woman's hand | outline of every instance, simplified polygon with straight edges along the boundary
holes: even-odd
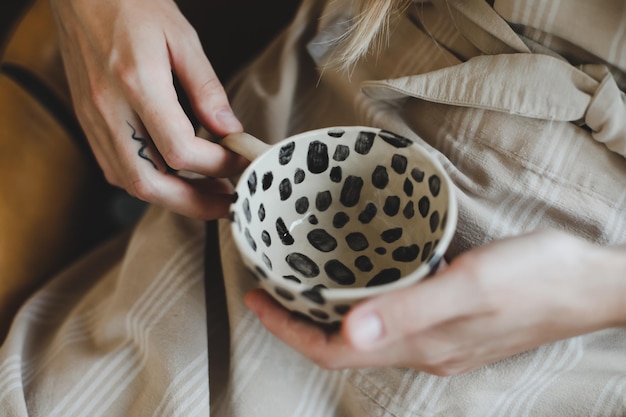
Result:
[[[224,178],[240,172],[247,162],[216,144],[196,136],[192,124],[179,103],[173,80],[173,72],[178,77],[200,122],[217,137],[243,129],[232,112],[223,88],[204,53],[196,33],[172,0],[51,0],[58,28],[63,59],[77,116],[87,136],[93,151],[109,182],[124,189],[135,197],[191,217],[207,219],[226,216],[232,188]],[[171,171],[182,171],[199,175],[173,175]]]
[[[263,290],[254,290],[246,295],[245,302],[272,333],[323,367],[334,369],[339,368],[390,366],[408,367],[439,375],[448,375],[466,372],[546,343],[613,326],[625,325],[626,319],[626,251],[622,248],[601,248],[559,232],[539,232],[499,241],[462,255],[433,277],[414,286],[368,300],[353,308],[346,317],[341,332],[327,333],[319,327],[298,318],[283,309]]]

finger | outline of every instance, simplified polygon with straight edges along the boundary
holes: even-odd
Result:
[[[442,323],[474,314],[480,309],[475,287],[463,275],[459,269],[449,265],[444,271],[414,286],[385,294],[367,301],[353,308],[345,318],[343,332],[347,341],[358,350],[371,351],[408,337]]]
[[[199,178],[185,178],[175,175],[158,173],[132,182],[127,189],[131,190],[131,194],[140,199],[166,208],[172,211],[191,218],[209,220],[228,217],[230,205],[232,201],[232,189],[226,180],[203,177]]]
[[[202,123],[209,131],[218,136],[223,136],[229,133],[242,131],[243,127],[232,111],[226,94],[222,84],[206,56],[199,40],[195,32],[185,34],[184,32],[179,31],[168,37],[169,51],[173,68],[189,98],[192,106]]]
[[[164,62],[147,67],[152,69],[150,74],[145,74],[145,67],[138,69],[141,73],[137,75],[138,81],[132,83],[128,93],[132,106],[137,112],[159,152],[169,167],[176,170],[182,170],[209,176],[226,178],[239,173],[244,169],[248,162],[243,158],[217,144],[202,138],[197,137],[191,122],[179,103],[169,68],[169,62]]]

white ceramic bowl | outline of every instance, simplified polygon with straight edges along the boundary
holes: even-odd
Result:
[[[430,274],[438,265],[455,232],[457,217],[457,204],[449,177],[439,163],[421,147],[410,140],[390,132],[371,127],[348,126],[319,129],[298,134],[268,148],[259,147],[259,154],[240,177],[231,209],[232,231],[244,263],[262,286],[286,308],[324,323],[338,323],[353,304],[374,295],[412,285]]]

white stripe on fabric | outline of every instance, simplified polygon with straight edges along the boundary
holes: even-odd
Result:
[[[487,235],[494,238],[512,234],[519,233],[522,228],[523,224],[519,218],[514,217],[521,210],[531,210],[536,208],[536,204],[532,204],[527,200],[520,200],[517,196],[526,194],[530,190],[541,190],[549,185],[545,184],[543,188],[540,184],[546,180],[541,176],[524,170],[522,174],[522,179],[527,179],[529,175],[531,180],[525,181],[513,182],[508,197],[502,200],[502,203],[497,205],[494,211],[492,220],[487,229]],[[541,152],[543,162],[553,160],[555,154],[561,149],[560,144],[559,137],[553,133],[552,129],[545,129],[541,131],[543,135],[549,135],[552,139],[547,141],[549,144],[547,148],[535,149],[535,152]]]
[[[415,379],[414,383],[412,384],[408,393],[404,398],[408,405],[407,408],[416,415],[420,415],[419,413],[424,409],[425,403],[430,401],[431,396],[431,392],[436,391],[436,386],[442,382],[441,378],[436,376],[425,373],[420,373],[419,377]]]
[[[129,340],[111,352],[101,357],[94,364],[56,406],[47,417],[53,417],[60,415],[67,417],[74,413],[85,413],[85,403],[95,391],[100,394],[95,397],[103,397],[106,390],[102,389],[104,385],[111,387],[120,382],[113,379],[110,374],[118,369],[117,374],[127,373],[131,367],[137,367],[137,361],[132,355],[138,346],[127,345],[133,340],[143,342],[144,338],[137,335],[133,330],[137,329],[141,333],[149,333],[156,322],[156,318],[164,315],[167,311],[165,305],[170,306],[181,296],[188,286],[195,285],[202,275],[196,272],[202,266],[200,262],[193,262],[198,260],[202,252],[201,235],[182,245],[176,253],[170,258],[165,266],[150,284],[146,290],[127,313],[126,320]],[[195,274],[196,278],[182,288],[179,280],[189,278],[181,274],[180,268],[184,271],[190,269],[196,269]],[[157,312],[157,317],[144,314],[147,305],[154,305],[147,313]],[[144,323],[144,326],[134,326],[133,322]],[[123,369],[119,366],[125,361],[127,362]],[[107,382],[101,386],[103,380]]]
[[[170,287],[177,289],[167,294],[160,301],[160,306],[156,305],[151,313],[153,314],[150,320],[146,320],[147,324],[140,334],[136,335],[136,343],[132,352],[133,357],[131,358],[133,366],[126,370],[119,369],[114,373],[112,378],[101,378],[101,380],[106,380],[108,389],[101,389],[98,395],[94,395],[89,403],[85,406],[81,408],[74,406],[74,415],[80,416],[87,410],[90,416],[95,417],[103,415],[108,409],[132,382],[145,366],[148,360],[149,355],[148,342],[148,336],[152,329],[182,297],[203,280],[203,267],[201,263],[195,263],[196,268],[187,278],[193,277],[193,279],[187,279]]]
[[[64,324],[62,330],[50,345],[48,349],[41,351],[37,355],[29,357],[23,364],[24,384],[27,390],[35,379],[59,354],[64,353],[69,345],[85,341],[91,337],[87,329],[92,328],[100,320],[107,302],[107,299],[102,299],[99,304],[95,305],[92,309],[87,311],[81,315],[73,315],[68,322]]]
[[[544,186],[536,193],[539,195],[541,203],[533,207],[527,207],[518,218],[525,224],[527,229],[535,229],[541,221],[544,214],[550,207],[550,202],[558,202],[560,194],[564,189],[561,187],[553,187],[553,180],[555,174],[559,181],[559,172],[565,172],[574,163],[582,145],[588,139],[581,135],[573,135],[573,137],[567,137],[565,133],[566,124],[561,124],[562,127],[561,132],[555,133],[554,137],[567,138],[568,142],[568,152],[560,152],[557,157],[553,160],[554,164],[553,168],[555,172],[544,176]]]
[[[20,389],[22,386],[21,365],[20,367],[21,359],[21,355],[12,355],[7,357],[0,367],[0,404],[6,396],[10,394],[13,390]]]
[[[608,61],[622,68],[626,67],[626,4],[622,4],[622,18],[613,38],[610,47],[608,57]]]
[[[513,385],[501,394],[488,416],[492,417],[504,415],[508,417],[528,415],[540,394],[546,390],[560,375],[574,368],[583,356],[582,338],[579,337],[557,342],[537,349],[536,355],[543,359],[538,369],[535,359],[528,367],[521,378]]]
[[[624,400],[626,397],[626,376],[620,375],[615,375],[607,382],[602,391],[595,404],[590,417],[619,417],[617,413],[620,402],[622,411],[624,407]]]
[[[626,191],[625,189],[621,196],[617,199],[610,216],[607,220],[605,230],[605,234],[609,243],[615,244],[618,243],[626,243],[626,224],[625,220],[626,216]]]
[[[243,394],[246,390],[248,385],[254,378],[257,371],[264,361],[268,360],[267,353],[270,349],[272,340],[270,333],[265,330],[251,311],[246,310],[244,314],[239,321],[238,325],[231,338],[234,348],[231,361],[231,381],[227,391],[222,398],[218,399],[212,408],[211,412],[218,416],[226,416],[231,415],[232,411],[231,407]]]
[[[332,416],[334,407],[338,398],[338,391],[342,390],[343,386],[342,371],[324,371],[317,367],[312,367],[312,371],[306,381],[299,396],[301,400],[292,415],[302,417],[327,417]]]
[[[207,388],[203,395],[208,396],[207,372],[208,354],[204,351],[199,355],[180,371],[172,380],[159,403],[152,414],[153,417],[183,416],[188,414],[182,412],[190,405],[192,399],[198,394],[195,393],[203,388]]]

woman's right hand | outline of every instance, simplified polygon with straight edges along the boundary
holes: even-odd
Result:
[[[216,137],[243,130],[241,124],[233,114],[223,87],[205,55],[197,34],[172,0],[51,0],[59,33],[62,55],[76,113],[95,155],[108,181],[138,198],[190,217],[208,219],[222,217],[227,214],[232,188],[226,178],[241,172],[247,161],[211,141],[197,137],[192,124],[179,102],[174,85],[173,73],[177,76],[201,124]],[[184,171],[186,175],[177,175],[176,171]]]

